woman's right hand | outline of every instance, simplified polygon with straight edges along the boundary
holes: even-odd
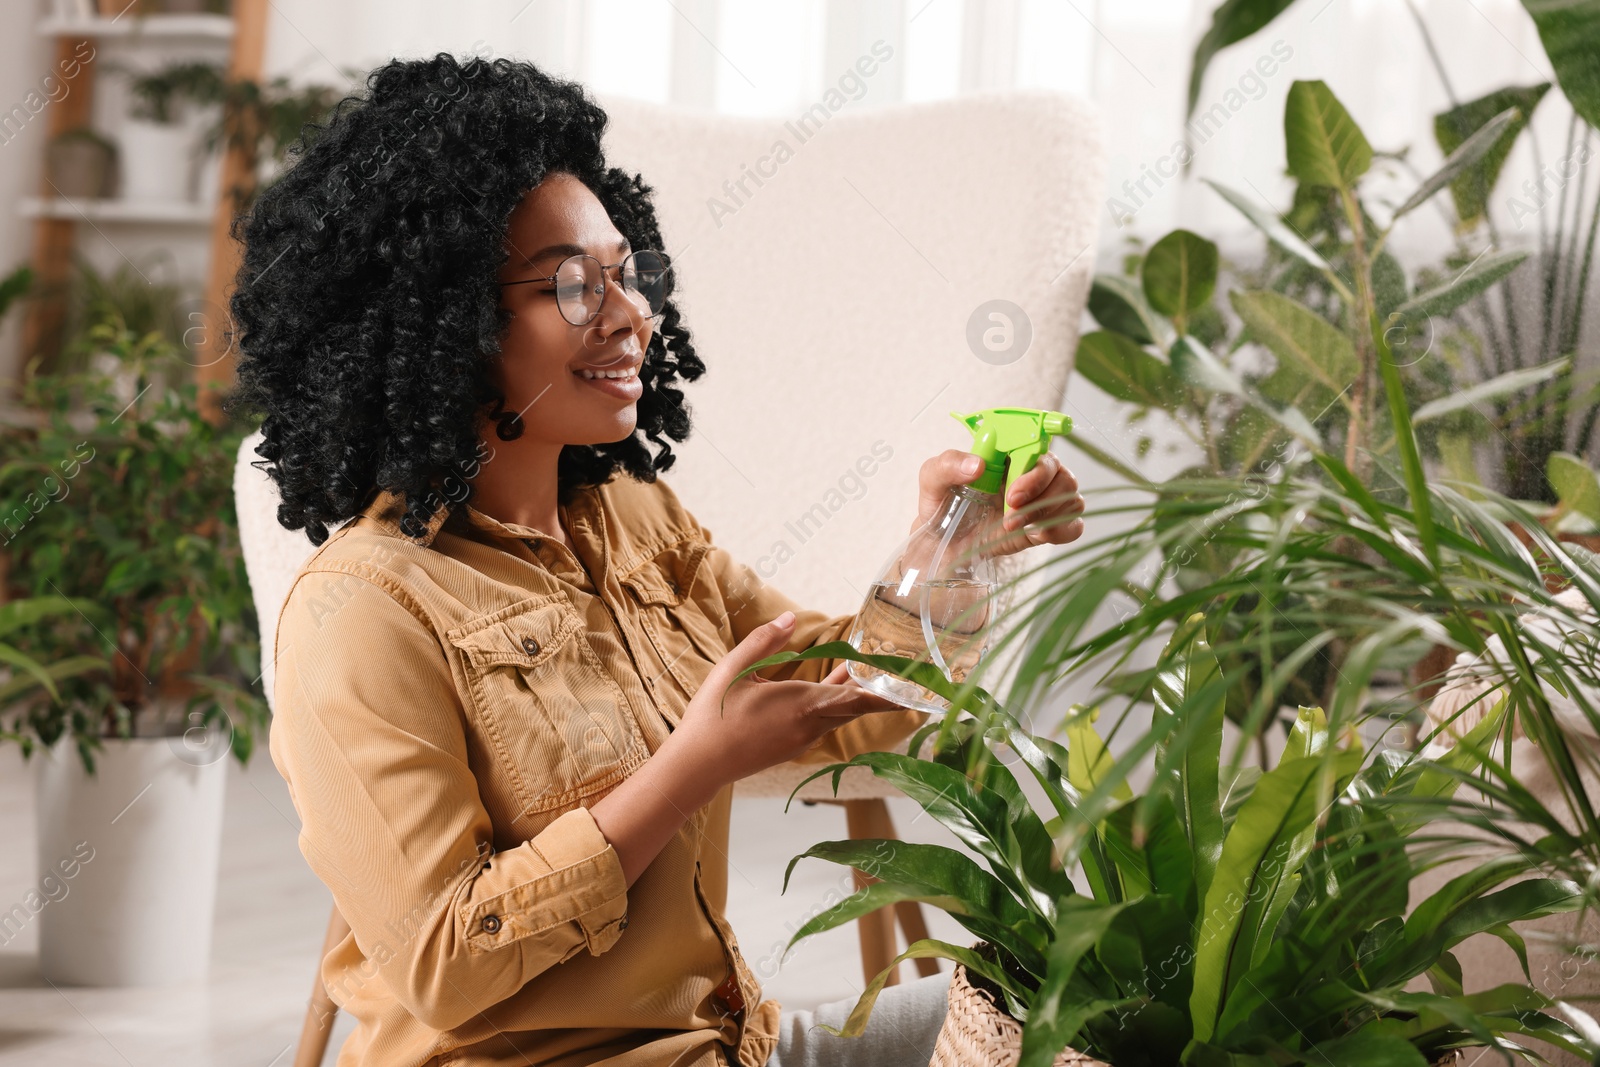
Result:
[[[688,706],[673,736],[695,756],[694,765],[727,784],[798,756],[832,730],[863,714],[903,708],[863,687],[850,678],[843,662],[821,682],[794,680],[775,681],[753,674],[733,683],[738,674],[753,663],[782,650],[789,639],[795,617],[789,611],[782,616],[755,629],[715,665]]]

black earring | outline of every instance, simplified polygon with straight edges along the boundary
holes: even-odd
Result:
[[[495,410],[489,415],[496,423],[496,436],[503,441],[513,441],[522,435],[524,425],[519,413],[515,412],[505,412],[503,408],[503,398],[497,400]]]

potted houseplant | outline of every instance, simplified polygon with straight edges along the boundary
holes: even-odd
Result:
[[[47,659],[69,650],[96,649],[105,667],[61,682],[55,694],[6,700],[7,735],[37,741],[36,788],[40,869],[85,862],[70,892],[39,917],[41,971],[53,981],[99,985],[151,985],[197,981],[204,976],[209,956],[227,755],[247,761],[267,713],[258,685],[258,631],[238,542],[231,490],[232,460],[245,428],[213,426],[200,416],[195,387],[170,343],[155,334],[136,335],[116,317],[93,325],[82,344],[116,364],[49,376],[30,372],[23,384],[23,402],[43,414],[36,424],[0,427],[0,502],[10,597],[69,596],[90,608],[41,620],[29,628],[25,648]]]
[[[1540,993],[1522,976],[1468,993],[1451,947],[1482,931],[1520,944],[1515,925],[1588,904],[1600,865],[1600,827],[1580,769],[1593,769],[1597,754],[1566,742],[1544,686],[1553,667],[1564,694],[1595,683],[1600,627],[1555,603],[1546,578],[1555,573],[1600,605],[1600,566],[1517,503],[1485,488],[1446,485],[1424,469],[1424,428],[1468,404],[1408,375],[1391,342],[1423,318],[1461,306],[1519,265],[1516,254],[1416,289],[1382,255],[1392,224],[1485,157],[1516,114],[1496,114],[1379,226],[1360,203],[1358,183],[1374,156],[1354,122],[1321,82],[1291,86],[1286,124],[1290,168],[1305,196],[1343,214],[1342,250],[1332,260],[1255,202],[1218,187],[1277,247],[1321,278],[1328,299],[1313,305],[1281,291],[1232,292],[1228,304],[1277,365],[1254,374],[1233,363],[1200,313],[1216,284],[1216,257],[1202,237],[1180,232],[1150,251],[1141,287],[1104,285],[1092,310],[1105,330],[1085,337],[1078,366],[1114,395],[1166,409],[1226,399],[1232,442],[1201,434],[1210,466],[1158,483],[1106,456],[1129,479],[1134,530],[1073,547],[1026,615],[1026,654],[1004,705],[967,680],[958,688],[927,664],[858,654],[845,642],[763,660],[750,671],[790,658],[860,659],[907,676],[978,716],[975,726],[953,714],[913,739],[907,754],[865,753],[855,758],[915,798],[986,863],[893,842],[827,842],[808,853],[845,862],[881,879],[803,928],[801,937],[902,898],[944,906],[993,952],[922,942],[906,954],[948,955],[995,986],[994,1001],[1015,1019],[1020,1061],[1043,1065],[1067,1047],[1122,1064],[1429,1063],[1467,1045],[1513,1052],[1526,1040],[1592,1060],[1600,1029],[1582,1009]],[[1356,745],[1350,733],[1418,712],[1403,690],[1398,712],[1371,699],[1377,678],[1396,677],[1433,643],[1479,654],[1494,640],[1510,652],[1493,716],[1440,760]],[[1012,715],[1065,673],[1094,673],[1102,690],[1150,708],[1151,722],[1116,761],[1079,717],[1064,748],[1029,734]],[[1517,722],[1566,788],[1563,798],[1536,798],[1483,753],[1494,730],[1506,745]],[[1407,893],[1429,869],[1484,845],[1459,833],[1461,824],[1490,830],[1503,854],[1436,889],[1407,914]],[[1003,741],[1037,779],[1056,815],[1041,821],[990,746]],[[1515,622],[1529,611],[1561,616],[1577,653],[1553,648]],[[1474,398],[1493,398],[1565,372],[1561,361],[1480,384]],[[1240,748],[1225,766],[1215,756],[1224,719],[1239,727]],[[1149,755],[1155,780],[1141,797],[1118,790]],[[859,1030],[888,971],[865,993],[843,1032]],[[931,760],[914,755],[933,728],[940,735]],[[1078,893],[1064,872],[1081,864],[1089,893]],[[1237,448],[1264,435],[1282,445],[1266,452]],[[1284,758],[1269,757],[1278,724],[1286,727]],[[1139,1041],[1123,1041],[1121,1019],[1137,1018]],[[1113,493],[1101,492],[1100,513],[1120,510]],[[1281,996],[1269,1012],[1251,985]],[[1143,981],[1153,958],[1166,985]],[[1571,804],[1571,829],[1549,805]]]
[[[191,107],[213,103],[220,95],[223,71],[213,63],[185,62],[168,65],[152,72],[131,75],[130,88],[134,102],[119,132],[121,150],[122,198],[133,201],[188,201],[193,199],[193,158],[197,132],[188,120]]]
[[[1229,771],[1220,764],[1228,680],[1204,638],[1204,618],[1195,615],[1174,634],[1156,671],[1154,724],[1120,760],[1111,758],[1086,712],[1068,720],[1066,746],[1030,735],[980,688],[952,685],[927,663],[856,653],[845,641],[769,658],[749,670],[793,658],[849,658],[905,674],[979,716],[927,724],[909,741],[908,754],[872,752],[820,769],[812,778],[862,764],[909,795],[988,865],[943,846],[884,840],[823,841],[795,858],[818,857],[858,868],[879,880],[803,924],[789,944],[903,899],[941,906],[981,941],[970,949],[927,938],[912,945],[868,985],[839,1035],[859,1034],[888,975],[901,959],[938,955],[958,961],[934,1064],[1112,1065],[1422,1064],[1452,1062],[1455,1049],[1480,1046],[1514,1050],[1523,1034],[1591,1058],[1600,1047],[1557,1017],[1564,1006],[1522,982],[1472,996],[1462,993],[1450,949],[1475,933],[1579,907],[1586,897],[1578,884],[1559,877],[1527,877],[1537,862],[1514,854],[1452,880],[1406,915],[1408,889],[1416,874],[1453,853],[1422,830],[1477,764],[1501,717],[1492,713],[1439,761],[1387,749],[1370,756],[1351,731],[1330,729],[1321,709],[1301,708],[1276,766]],[[1042,821],[992,746],[1004,742],[1035,777],[1055,814]],[[1128,768],[1151,755],[1156,773],[1149,791],[1136,798],[1126,783]],[[1080,863],[1088,892],[1080,892],[1064,871]],[[934,733],[941,739],[930,759],[915,754]],[[1410,988],[1425,976],[1432,991]]]
[[[63,132],[52,138],[46,150],[46,170],[53,192],[58,196],[76,199],[97,199],[109,196],[115,181],[116,145],[88,127],[77,127]]]

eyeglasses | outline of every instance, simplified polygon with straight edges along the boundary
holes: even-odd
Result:
[[[619,282],[624,294],[648,307],[651,318],[660,315],[670,289],[671,268],[660,253],[652,250],[634,251],[618,264],[603,266],[595,257],[585,254],[572,255],[563,260],[553,275],[499,283],[503,286],[542,282],[554,282],[558,308],[566,321],[574,325],[586,325],[597,315],[603,302],[608,284],[606,272],[620,267]]]

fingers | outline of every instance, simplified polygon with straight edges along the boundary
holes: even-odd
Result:
[[[983,471],[982,460],[973,453],[955,449],[948,449],[926,460],[919,469],[919,519],[936,513],[950,489],[955,486],[969,484],[977,479]]]
[[[730,684],[732,677],[740,673],[752,664],[781,650],[792,634],[795,618],[793,611],[785,611],[782,615],[755,628],[736,646],[717,662],[713,670],[723,672],[724,677],[723,686]]]

